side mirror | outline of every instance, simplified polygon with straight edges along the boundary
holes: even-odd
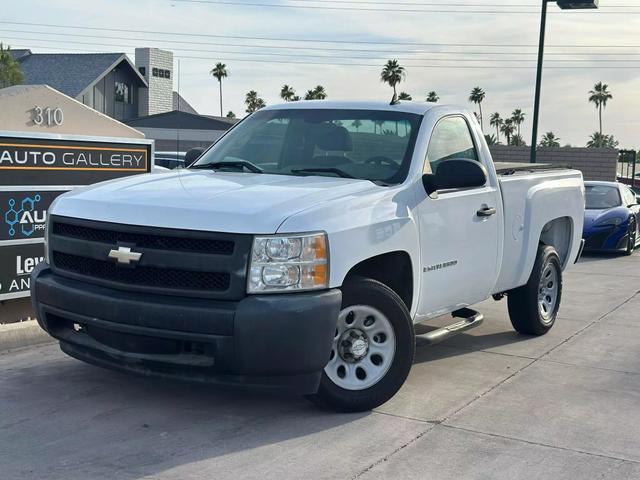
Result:
[[[434,174],[425,174],[422,178],[424,187],[428,195],[440,190],[479,187],[484,186],[487,181],[487,172],[484,166],[480,163],[476,161],[467,159],[451,159],[440,162]]]
[[[201,156],[204,151],[204,148],[198,147],[194,147],[196,148],[192,148],[186,152],[184,162],[184,166],[185,168],[189,167]]]

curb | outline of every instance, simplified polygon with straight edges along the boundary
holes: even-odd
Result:
[[[9,350],[48,343],[55,342],[55,339],[48,335],[38,324],[36,320],[29,320],[23,322],[0,325],[0,352],[5,352]]]

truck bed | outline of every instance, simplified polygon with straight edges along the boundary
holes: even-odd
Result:
[[[494,164],[498,175],[512,175],[518,173],[528,173],[552,170],[559,170],[570,169],[571,167],[567,165],[557,164],[528,163],[512,162],[495,162]]]

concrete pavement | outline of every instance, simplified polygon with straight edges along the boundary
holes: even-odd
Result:
[[[603,256],[587,257],[566,274],[560,319],[547,336],[532,338],[514,333],[508,320],[505,302],[486,301],[478,307],[487,317],[483,325],[433,348],[418,343],[415,363],[405,387],[390,401],[372,413],[343,415],[322,412],[301,398],[248,395],[195,385],[133,377],[96,368],[64,356],[54,344],[0,354],[0,478],[14,479],[283,479],[416,478],[443,479],[640,479],[640,252],[631,257]],[[449,321],[438,318],[432,325]]]

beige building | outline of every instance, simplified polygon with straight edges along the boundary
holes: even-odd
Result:
[[[13,131],[94,136],[138,138],[145,138],[144,134],[87,106],[76,100],[46,85],[19,85],[0,89],[0,131]]]

